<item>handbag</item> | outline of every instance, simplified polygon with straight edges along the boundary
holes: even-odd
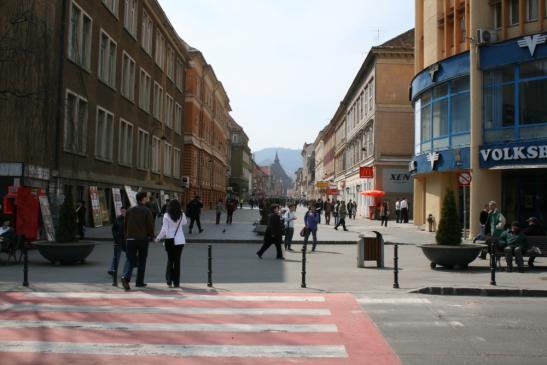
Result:
[[[308,229],[309,228],[303,227],[299,234],[301,238],[302,237],[305,237],[308,231]]]

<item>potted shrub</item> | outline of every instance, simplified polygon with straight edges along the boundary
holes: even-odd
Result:
[[[40,254],[45,258],[53,263],[68,264],[80,262],[84,263],[86,259],[92,251],[96,244],[95,242],[87,241],[79,241],[77,237],[77,229],[76,214],[70,193],[65,198],[59,212],[59,220],[55,232],[55,242],[42,241],[33,243],[37,247]]]
[[[480,251],[486,245],[478,244],[462,244],[461,231],[461,225],[458,218],[455,199],[453,190],[448,189],[444,197],[441,216],[435,238],[437,244],[427,244],[419,245],[427,258],[431,261],[430,265],[432,269],[439,265],[450,268],[457,266],[457,267],[464,268],[477,257]]]

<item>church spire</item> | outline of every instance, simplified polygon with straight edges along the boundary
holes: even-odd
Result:
[[[275,164],[279,164],[278,152],[277,151],[275,157],[274,162]]]

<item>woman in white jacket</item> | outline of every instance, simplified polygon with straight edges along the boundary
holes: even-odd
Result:
[[[164,246],[168,256],[166,272],[166,282],[169,287],[180,287],[180,266],[181,256],[185,242],[185,238],[183,230],[183,226],[187,224],[187,220],[185,215],[178,200],[169,201],[166,214],[164,214],[162,227],[160,232],[156,238],[156,242],[165,239]]]

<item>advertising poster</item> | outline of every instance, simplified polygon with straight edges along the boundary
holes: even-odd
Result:
[[[122,201],[121,192],[119,188],[112,188],[113,203],[116,217],[120,216],[121,214],[121,209],[123,205]]]
[[[132,207],[137,205],[136,195],[137,193],[136,191],[132,190],[131,186],[125,185],[124,188],[130,203],[131,208]]]
[[[102,222],[104,224],[108,224],[110,221],[109,213],[107,204],[106,200],[105,191],[99,188],[98,192],[100,208],[101,212]]]
[[[47,240],[51,242],[55,241],[55,231],[53,222],[50,209],[48,198],[43,195],[38,197],[39,199],[43,225],[46,237]]]
[[[102,217],[99,199],[98,191],[96,186],[90,186],[89,189],[91,205],[92,216],[93,218],[94,227],[101,227],[102,225]]]

